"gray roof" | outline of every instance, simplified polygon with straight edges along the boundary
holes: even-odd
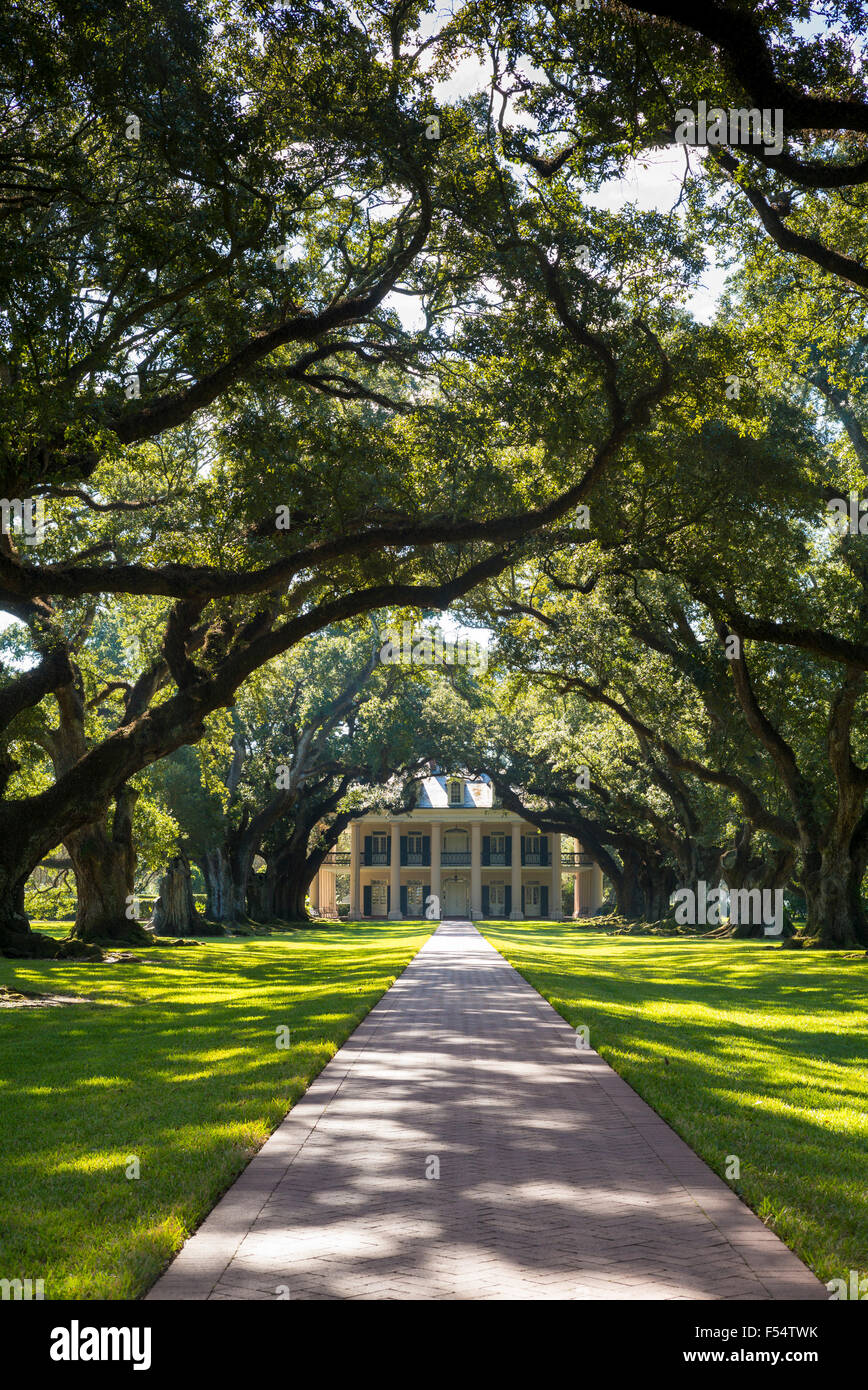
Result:
[[[424,779],[417,804],[418,809],[469,809],[492,807],[492,787],[488,778],[471,779],[463,778],[463,798],[460,804],[450,803],[446,784],[453,779],[452,775],[438,774]]]

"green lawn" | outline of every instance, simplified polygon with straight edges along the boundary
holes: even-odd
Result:
[[[825,1282],[854,1268],[868,1274],[868,961],[863,953],[779,950],[761,942],[704,942],[694,940],[607,936],[602,930],[572,924],[496,922],[480,925],[488,939],[572,1026],[588,1025],[591,1045],[722,1177],[728,1154],[740,1159],[740,1179],[729,1184]]]
[[[0,1009],[0,1277],[45,1280],[45,1298],[130,1298],[142,1294],[320,1070],[418,951],[434,924],[423,923],[337,925],[266,937],[213,940],[204,945],[145,949],[138,964],[96,965],[0,960],[0,983],[20,990],[90,995],[98,1002],[51,1009]],[[277,1028],[289,1025],[291,1049],[277,1048]],[[140,1179],[125,1176],[132,1156],[140,1161]]]

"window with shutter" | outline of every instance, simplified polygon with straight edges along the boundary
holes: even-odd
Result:
[[[506,837],[502,834],[492,834],[489,838],[489,860],[490,864],[496,866],[505,866],[508,862],[506,855]]]

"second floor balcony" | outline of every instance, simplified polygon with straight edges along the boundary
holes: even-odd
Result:
[[[400,837],[400,867],[430,868],[432,856],[431,836],[426,834],[416,837]],[[480,863],[483,868],[510,868],[513,857],[511,839],[500,836],[482,836]],[[548,837],[522,836],[520,859],[521,867],[545,869],[552,867],[552,848]],[[390,867],[392,858],[390,842],[384,837],[366,837],[360,848],[360,867]],[[465,868],[473,866],[472,850],[468,847],[440,849],[440,865],[444,868]],[[564,870],[592,868],[595,862],[588,853],[564,850],[561,855],[561,865]],[[334,868],[348,868],[352,865],[350,852],[333,850],[325,858],[324,865]]]

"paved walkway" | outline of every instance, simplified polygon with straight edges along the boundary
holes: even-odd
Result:
[[[574,1032],[468,922],[445,922],[308,1090],[150,1292],[150,1299],[713,1299],[827,1299],[826,1289],[594,1051],[578,1051]]]

